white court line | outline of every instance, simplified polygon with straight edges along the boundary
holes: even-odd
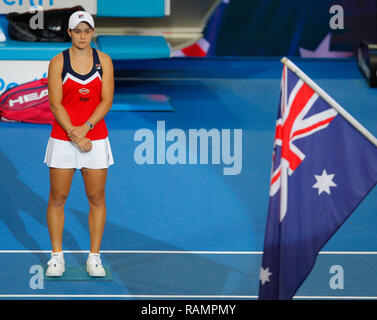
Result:
[[[228,254],[251,255],[259,255],[263,254],[263,251],[180,251],[158,250],[100,250],[100,253],[139,253],[162,254]],[[365,255],[376,255],[377,251],[322,251],[318,254],[332,255],[331,254],[339,255],[343,254],[348,255],[356,254]],[[0,253],[51,253],[51,250],[0,250]],[[89,250],[63,250],[64,253],[89,253]]]
[[[10,294],[11,295],[4,294],[0,294],[0,298],[139,298],[143,299],[148,298],[169,298],[173,299],[177,298],[188,299],[210,299],[214,298],[225,299],[256,299],[259,297],[255,295],[93,295],[62,295],[54,294],[50,295]],[[260,251],[174,251],[140,250],[101,250],[101,253],[132,253],[183,254],[226,254],[259,255],[264,253]],[[364,300],[372,300],[377,299],[377,296],[294,296],[293,299],[305,299],[310,300],[319,299],[346,299],[353,300],[357,299]],[[373,255],[377,253],[376,251],[323,251],[318,254],[363,254],[361,255],[369,254]],[[0,250],[0,253],[50,253],[52,250]],[[63,253],[78,253],[89,252],[89,250],[68,250]]]
[[[176,251],[146,250],[100,250],[100,253],[140,253],[163,254],[263,254],[263,252],[255,251]],[[51,250],[0,250],[0,253],[51,253]],[[63,250],[64,253],[88,253],[90,250]]]

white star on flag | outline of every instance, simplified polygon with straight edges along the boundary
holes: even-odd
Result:
[[[266,282],[268,282],[271,280],[269,279],[272,274],[273,273],[269,272],[269,268],[268,266],[265,270],[262,266],[260,272],[260,280],[263,286]]]
[[[330,187],[337,187],[337,185],[332,181],[335,175],[336,174],[327,174],[326,170],[324,169],[322,173],[322,175],[315,175],[315,179],[318,181],[313,185],[313,188],[317,188],[318,190],[318,195],[319,195],[323,192],[325,192],[329,194],[330,195],[331,194]]]
[[[313,51],[308,50],[300,47],[299,49],[301,57],[310,58],[340,58],[351,57],[353,54],[353,52],[339,51],[332,51],[330,50],[332,33],[329,33],[321,42],[317,48]]]

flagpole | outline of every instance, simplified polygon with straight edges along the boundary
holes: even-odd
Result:
[[[340,105],[332,98],[311,79],[289,59],[285,57],[281,58],[281,62],[285,65],[292,71],[308,85],[321,97],[332,107],[340,114],[352,125],[372,143],[377,148],[377,138],[373,135],[360,123],[353,117]]]

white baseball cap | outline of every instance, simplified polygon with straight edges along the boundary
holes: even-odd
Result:
[[[95,27],[94,20],[92,16],[92,15],[85,11],[76,11],[70,16],[68,25],[69,29],[74,29],[78,24],[82,22],[86,22],[93,28]]]

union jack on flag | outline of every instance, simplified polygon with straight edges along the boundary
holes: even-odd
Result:
[[[291,299],[311,271],[320,250],[355,209],[377,182],[377,139],[361,133],[366,128],[357,128],[342,116],[347,113],[341,106],[328,103],[333,100],[306,76],[299,77],[285,63],[282,74],[280,100],[276,124],[270,187],[270,196],[264,243],[264,249],[260,274],[259,299]],[[290,66],[302,72],[289,61]],[[357,122],[352,117],[352,123]]]
[[[209,49],[210,45],[210,44],[206,39],[202,38],[193,44],[180,50],[176,50],[172,55],[174,57],[205,57]]]
[[[274,195],[280,190],[281,194],[280,203],[280,221],[283,220],[287,211],[287,201],[288,187],[287,183],[288,175],[292,175],[297,168],[305,158],[305,154],[295,145],[295,141],[305,138],[317,132],[326,128],[337,115],[337,111],[331,107],[322,111],[312,114],[310,112],[315,102],[319,99],[319,95],[307,84],[303,80],[299,79],[284,64],[281,82],[281,91],[280,106],[276,126],[274,147],[273,160],[273,171],[271,179],[270,197]]]

